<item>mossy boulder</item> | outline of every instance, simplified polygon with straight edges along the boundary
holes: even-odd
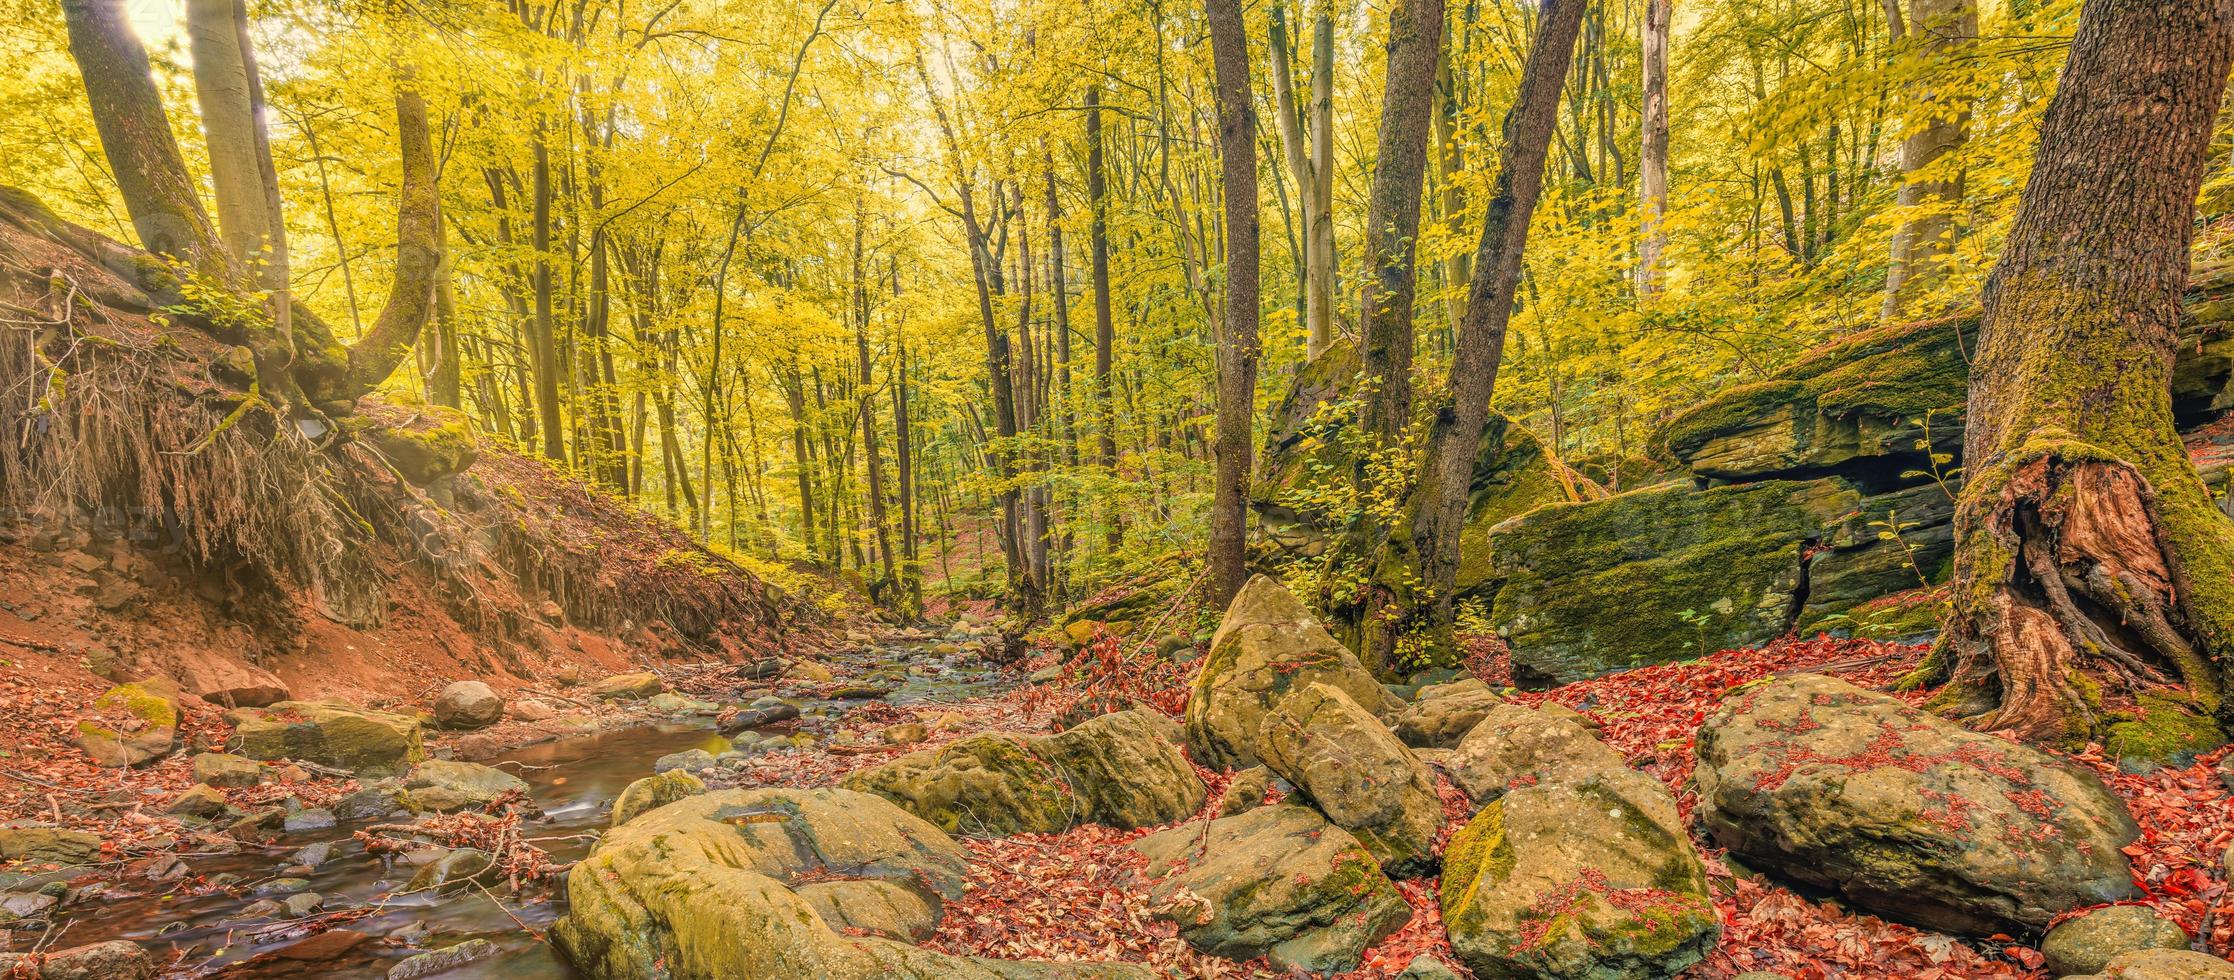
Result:
[[[0,953],[0,976],[31,977],[41,980],[150,980],[159,974],[155,959],[137,943],[129,940],[112,940],[73,948],[50,952]]]
[[[1390,881],[1356,839],[1308,807],[1282,803],[1211,821],[1206,825],[1188,824],[1147,836],[1130,846],[1147,857],[1152,901],[1193,947],[1213,955],[1242,960],[1263,956],[1276,968],[1322,975],[1355,969],[1366,950],[1410,921],[1411,911]]]
[[[98,860],[101,853],[101,838],[96,834],[41,825],[0,826],[0,859],[44,864],[67,865],[82,865]]]
[[[415,813],[447,813],[465,810],[486,811],[508,801],[524,810],[534,810],[528,784],[512,774],[486,765],[448,760],[431,760],[417,764],[404,779],[397,803]]]
[[[2223,958],[2190,950],[2144,949],[2122,954],[2114,958],[2097,974],[2066,977],[2062,980],[2234,980],[2234,964]]]
[[[601,700],[644,700],[662,693],[666,688],[664,681],[655,673],[646,671],[611,675],[600,680],[592,687],[592,695]]]
[[[711,792],[650,811],[609,833],[567,876],[569,911],[552,929],[553,940],[579,970],[609,980],[726,980],[738,977],[914,978],[918,980],[1053,980],[1057,978],[1147,980],[1155,975],[1145,968],[1094,964],[1067,965],[981,961],[934,953],[883,938],[844,936],[793,886],[834,877],[891,883],[928,900],[960,896],[968,873],[964,853],[944,833],[876,796],[841,790],[764,789]]]
[[[377,411],[367,411],[349,420],[354,435],[372,445],[410,482],[422,486],[469,469],[478,457],[478,442],[469,417],[462,412],[442,406],[416,403],[405,406],[383,406]]]
[[[331,701],[287,701],[260,709],[237,709],[229,714],[236,726],[228,750],[255,760],[293,759],[350,770],[360,776],[398,776],[426,758],[419,718],[374,711]]]
[[[1417,748],[1449,748],[1454,746],[1485,717],[1503,701],[1481,681],[1469,679],[1455,684],[1438,685],[1422,690],[1418,699],[1395,715],[1393,727],[1396,734],[1405,744]]]
[[[76,725],[74,742],[95,764],[106,767],[125,767],[143,765],[165,757],[177,749],[181,691],[166,680],[150,679],[113,686],[91,704],[91,717],[81,719]]]
[[[263,779],[263,766],[256,761],[241,756],[219,753],[199,753],[191,761],[193,775],[200,783],[219,788],[237,788],[257,785]]]
[[[887,881],[871,880],[851,880],[812,883],[798,886],[793,892],[809,903],[826,924],[850,934],[863,934],[910,942],[920,942],[936,931],[942,907],[939,901],[918,889]]]
[[[1185,716],[1186,739],[1197,760],[1216,768],[1245,768],[1262,762],[1262,730],[1268,718],[1288,695],[1316,683],[1336,688],[1377,718],[1388,718],[1404,706],[1276,580],[1260,575],[1249,581],[1230,604],[1196,678]]]
[[[1571,778],[1517,787],[1484,806],[1450,841],[1445,854],[1439,904],[1455,955],[1479,976],[1603,980],[1672,977],[1700,961],[1719,939],[1720,927],[1702,865],[1686,834],[1672,796],[1657,780],[1617,765]]]
[[[2040,947],[2048,969],[2056,975],[2091,974],[2101,971],[2120,954],[2147,949],[2187,949],[2191,939],[2182,927],[2144,906],[2113,906],[2086,912],[2049,930]]]
[[[1703,490],[1669,484],[1625,493],[1599,501],[1543,506],[1499,525],[1491,534],[1493,577],[1498,583],[1490,620],[1511,646],[1514,673],[1521,678],[1571,682],[1630,667],[1688,659],[1719,649],[1761,643],[1784,633],[1792,624],[1805,552],[1857,509],[1860,495],[1837,480],[1767,482]]]
[[[645,813],[674,802],[706,792],[707,787],[695,774],[681,770],[673,770],[637,780],[628,785],[614,801],[611,812],[610,827],[617,828]]]
[[[1397,874],[1421,871],[1432,863],[1432,849],[1444,819],[1435,779],[1429,768],[1386,727],[1339,689],[1315,682],[1283,699],[1263,727],[1261,746],[1266,767],[1295,785],[1331,822],[1351,832],[1384,869]]]
[[[1459,743],[1443,767],[1457,785],[1478,803],[1493,800],[1510,790],[1545,782],[1577,781],[1596,773],[1625,768],[1625,760],[1575,720],[1550,712],[1508,703],[1495,707]]]
[[[1701,826],[1746,864],[1839,894],[1859,909],[1928,928],[1981,935],[2035,931],[2064,911],[2131,898],[2135,891],[2123,848],[2137,838],[2139,830],[2123,804],[2093,773],[2022,744],[1975,732],[1899,701],[1825,676],[1799,674],[1733,690],[1698,733],[1696,778]]]
[[[1174,822],[1196,811],[1207,800],[1207,788],[1169,736],[1169,721],[1137,709],[1100,716],[1051,737],[987,733],[906,755],[848,776],[845,788],[880,795],[945,831],[996,834],[1057,833],[1088,821],[1129,829]]]

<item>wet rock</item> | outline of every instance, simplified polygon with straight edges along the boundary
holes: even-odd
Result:
[[[152,957],[135,942],[116,940],[47,953],[41,959],[26,953],[0,953],[0,975],[12,977],[21,976],[38,980],[148,980],[156,976],[156,965]]]
[[[667,688],[658,674],[650,672],[635,672],[609,676],[597,682],[592,689],[593,696],[602,700],[644,700],[662,692]]]
[[[224,813],[228,806],[228,800],[222,792],[206,784],[196,784],[173,799],[165,808],[166,813],[205,820],[212,820]]]
[[[1440,900],[1447,932],[1456,956],[1478,975],[1582,980],[1671,977],[1701,960],[1719,938],[1720,928],[1701,862],[1687,836],[1673,798],[1659,781],[1619,765],[1590,774],[1564,774],[1564,780],[1519,787],[1486,804],[1450,841],[1445,854]]]
[[[645,703],[646,708],[653,713],[677,716],[700,713],[712,714],[719,710],[716,706],[672,692],[665,692],[651,696]]]
[[[331,808],[339,819],[353,821],[383,818],[402,809],[399,800],[402,785],[398,779],[385,779],[375,781],[336,801]]]
[[[445,813],[467,810],[487,811],[508,800],[523,809],[534,811],[527,783],[507,772],[482,764],[442,760],[431,760],[417,764],[405,778],[397,800],[398,804],[414,813]]]
[[[119,685],[108,690],[90,705],[95,717],[78,721],[74,737],[75,744],[99,766],[122,767],[142,765],[159,759],[177,749],[180,715],[178,687],[167,680],[151,679]]]
[[[704,749],[690,749],[662,756],[655,761],[652,768],[655,774],[678,770],[694,773],[716,767],[717,761],[713,754]]]
[[[303,833],[334,828],[338,823],[338,818],[331,810],[323,808],[308,808],[285,813],[282,822],[282,829],[287,833]]]
[[[18,860],[30,863],[65,865],[87,864],[99,859],[101,851],[101,837],[88,832],[67,830],[49,826],[30,825],[0,827],[0,859]]]
[[[386,980],[415,980],[458,969],[480,960],[493,957],[502,951],[493,943],[484,939],[470,939],[442,949],[414,955],[401,960],[386,972]]]
[[[2146,949],[2125,953],[2113,958],[2097,975],[2064,977],[2064,980],[2234,980],[2234,964],[2218,957],[2187,950]]]
[[[1839,893],[1860,909],[1942,931],[1988,934],[2041,928],[2065,910],[2122,900],[2134,892],[2123,848],[2139,833],[2125,807],[2094,774],[2029,747],[1971,731],[1894,699],[1819,675],[1796,675],[1737,690],[1709,718],[1697,736],[1699,820],[1718,842],[1748,864]]]
[[[1444,820],[1433,774],[1389,729],[1337,687],[1313,682],[1284,696],[1260,729],[1259,751],[1267,767],[1297,787],[1335,824],[1350,832],[1393,875],[1419,871],[1432,863],[1432,848]]]
[[[1378,719],[1389,717],[1403,705],[1385,691],[1357,659],[1322,627],[1295,597],[1270,577],[1255,576],[1229,606],[1194,685],[1185,718],[1187,741],[1197,759],[1214,768],[1243,768],[1261,763],[1261,728],[1289,692],[1320,682],[1339,690]]]
[[[330,842],[314,842],[298,850],[289,857],[290,864],[300,867],[316,869],[330,859],[333,846]]]
[[[1417,748],[1448,748],[1454,746],[1502,700],[1477,679],[1424,688],[1419,693],[1419,700],[1396,713],[1393,727],[1398,737],[1407,745]]]
[[[1498,705],[1460,742],[1444,768],[1455,783],[1477,802],[1492,800],[1512,788],[1548,780],[1571,779],[1601,771],[1624,768],[1625,759],[1578,724],[1565,717],[1512,704]]]
[[[502,719],[506,701],[484,682],[467,680],[455,682],[445,687],[434,703],[433,712],[437,724],[446,729],[461,730],[473,730],[493,725]]]
[[[888,881],[864,880],[810,883],[796,887],[793,891],[811,906],[827,925],[840,930],[857,930],[876,936],[909,942],[920,942],[936,931],[942,904],[936,895]]]
[[[232,713],[236,726],[229,748],[237,754],[260,760],[293,759],[351,770],[362,776],[399,775],[426,757],[418,718],[373,711],[330,701],[311,702],[287,701],[261,709],[240,709]]]
[[[312,892],[300,892],[288,896],[280,901],[284,914],[289,918],[303,918],[324,909],[324,897]]]
[[[870,684],[846,684],[833,688],[825,696],[831,700],[882,700],[894,693],[895,688]]]
[[[835,681],[835,675],[827,668],[810,661],[797,661],[782,670],[781,675],[784,679],[817,684],[826,684]]]
[[[948,956],[882,938],[842,936],[787,883],[833,871],[948,898],[960,896],[968,875],[964,853],[941,832],[880,798],[842,790],[762,789],[706,793],[647,813],[608,835],[567,877],[569,912],[551,930],[555,943],[590,976],[687,980],[790,976],[849,978],[932,976],[957,980],[1033,980],[1066,977],[1148,980],[1153,972],[1132,966],[1087,967],[1029,963],[997,964]]]
[[[699,778],[688,771],[677,769],[660,773],[634,781],[622,791],[613,804],[609,827],[616,829],[647,812],[677,801],[706,791],[706,786]]]
[[[253,887],[248,894],[253,897],[281,897],[306,890],[311,884],[306,878],[281,877],[264,882]]]
[[[199,782],[216,788],[234,788],[254,786],[263,780],[263,766],[256,761],[237,755],[204,752],[196,755],[192,761],[193,774]]]
[[[1411,911],[1376,862],[1354,838],[1308,807],[1282,804],[1212,821],[1206,826],[1189,824],[1149,835],[1130,845],[1148,858],[1152,900],[1192,946],[1209,954],[1240,960],[1264,956],[1277,968],[1322,974],[1354,969],[1366,949],[1409,922]]]
[[[38,892],[0,893],[0,928],[24,928],[26,923],[45,919],[59,905],[59,898],[53,895]]]
[[[2056,975],[2091,974],[2104,970],[2118,955],[2138,950],[2188,948],[2191,939],[2180,926],[2162,917],[2150,908],[2136,906],[2112,906],[2088,912],[2059,924],[2048,932],[2040,947],[2049,970]]]
[[[457,848],[442,854],[432,862],[421,866],[409,881],[407,890],[413,892],[449,889],[486,876],[494,870],[494,856],[488,852],[473,848]]]

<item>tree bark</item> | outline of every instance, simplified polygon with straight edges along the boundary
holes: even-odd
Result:
[[[1956,229],[1951,211],[1965,196],[1962,174],[1932,176],[1923,173],[1967,142],[1970,111],[1967,104],[1949,105],[1934,85],[1923,84],[1911,90],[1912,111],[1923,117],[1910,120],[1911,133],[1902,141],[1900,157],[1903,181],[1897,195],[1898,206],[1905,209],[1929,208],[1939,211],[1908,218],[1895,230],[1881,317],[1889,321],[1904,317],[1915,294],[1943,276],[1953,251]],[[1938,62],[1950,62],[1961,48],[1975,43],[1978,32],[1976,0],[1912,0],[1907,33],[1921,55]]]
[[[1640,197],[1642,216],[1637,285],[1639,301],[1650,305],[1661,293],[1663,274],[1661,264],[1667,238],[1664,225],[1668,191],[1668,161],[1669,139],[1667,58],[1672,29],[1673,0],[1645,0],[1642,52],[1643,84]]]
[[[230,255],[244,268],[263,267],[258,279],[268,287],[275,281],[284,285],[286,273],[284,227],[265,192],[263,176],[268,152],[251,105],[260,100],[251,90],[260,91],[242,29],[246,22],[241,0],[191,0],[186,4],[194,82],[207,146],[220,235]]]
[[[1100,463],[1105,474],[1113,478],[1116,474],[1115,405],[1112,384],[1114,338],[1108,248],[1108,197],[1100,105],[1100,86],[1091,84],[1086,91],[1087,190],[1090,208],[1090,267],[1094,305],[1095,354],[1094,373],[1099,421],[1098,444]],[[1123,530],[1119,515],[1113,506],[1107,516],[1104,545],[1113,552],[1121,546]]]
[[[407,71],[400,71],[394,98],[402,177],[397,216],[397,253],[390,295],[370,330],[348,352],[348,384],[343,390],[344,397],[355,398],[377,387],[408,357],[432,311],[440,257],[438,199],[426,106]]]
[[[1226,265],[1223,328],[1219,336],[1214,487],[1209,548],[1210,605],[1222,609],[1239,591],[1245,581],[1246,490],[1253,449],[1252,428],[1258,349],[1259,287],[1258,192],[1255,127],[1245,32],[1238,0],[1205,0],[1213,56],[1226,228]]]
[[[1443,0],[1401,0],[1390,10],[1386,77],[1378,140],[1377,162],[1369,197],[1366,228],[1366,265],[1360,314],[1361,354],[1367,384],[1366,431],[1381,447],[1399,444],[1411,414],[1411,374],[1415,343],[1413,313],[1416,280],[1414,260],[1427,158],[1427,137],[1431,122],[1445,17]]]
[[[1494,194],[1488,202],[1464,319],[1459,326],[1447,394],[1434,415],[1406,518],[1387,537],[1366,603],[1360,654],[1371,668],[1382,672],[1449,652],[1460,544],[1478,449],[1488,431],[1489,414],[1530,223],[1542,186],[1546,158],[1587,0],[1546,0],[1513,105],[1506,115]]]
[[[2214,508],[2173,426],[2168,388],[2207,147],[2234,57],[2234,1],[2088,0],[2056,95],[2042,123],[2037,159],[2003,256],[1987,283],[1978,352],[1971,373],[1965,443],[1966,482],[1957,509],[1953,606],[1938,648],[1916,680],[1947,679],[1932,704],[1977,726],[2070,745],[2117,735],[2136,699],[2166,698],[2205,714],[2220,707],[2220,660],[2234,644],[2234,527]]]

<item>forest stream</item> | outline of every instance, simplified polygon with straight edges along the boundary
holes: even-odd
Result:
[[[386,977],[399,961],[413,954],[480,938],[499,951],[438,974],[445,978],[546,978],[579,976],[541,936],[565,910],[563,887],[529,886],[517,895],[502,887],[410,892],[406,887],[415,870],[409,854],[370,855],[354,832],[383,820],[375,819],[283,836],[264,849],[188,858],[188,881],[231,875],[231,886],[197,895],[143,881],[118,881],[106,901],[84,903],[56,923],[62,946],[122,939],[187,951],[166,976],[269,977],[315,975],[342,980]],[[523,836],[563,865],[584,857],[607,826],[613,802],[630,783],[652,773],[655,759],[697,748],[718,754],[731,747],[709,718],[666,720],[530,745],[481,761],[522,777],[544,817],[523,828]],[[929,641],[861,648],[828,660],[852,674],[897,686],[884,702],[934,711],[943,702],[997,692],[1016,683],[1012,674],[936,653]],[[257,901],[305,893],[321,896],[326,913],[357,908],[371,913],[312,936],[248,910]],[[831,724],[865,700],[797,699],[806,728]],[[327,852],[321,861],[305,859],[320,848]]]

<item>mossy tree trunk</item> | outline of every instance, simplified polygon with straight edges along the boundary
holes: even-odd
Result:
[[[2043,122],[2038,158],[2004,255],[1986,286],[1982,333],[1970,383],[1966,448],[1969,471],[1956,518],[1957,554],[1954,605],[1940,646],[1921,679],[1946,679],[1934,705],[1980,727],[2069,744],[2104,735],[2119,720],[2119,703],[2159,703],[2168,691],[2204,710],[2218,706],[2218,659],[2234,642],[2234,526],[2213,508],[2174,428],[2168,388],[2197,200],[2215,115],[2234,59],[2234,1],[2091,0],[2085,6],[2059,91]]]

